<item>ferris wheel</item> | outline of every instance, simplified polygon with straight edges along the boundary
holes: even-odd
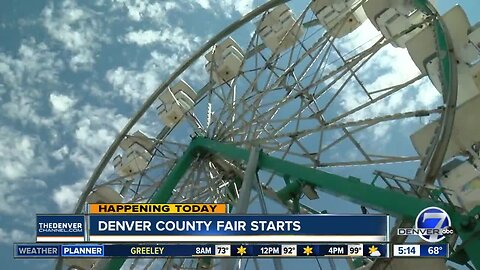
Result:
[[[456,6],[441,17],[427,1],[347,0],[284,1],[272,0],[253,10],[214,36],[178,69],[149,97],[116,138],[92,174],[74,211],[81,214],[86,203],[229,203],[234,213],[293,213],[312,214],[346,212],[366,213],[370,211],[390,214],[396,218],[396,228],[411,223],[418,208],[425,205],[441,204],[453,210],[457,235],[449,240],[458,257],[452,256],[452,261],[480,266],[480,256],[472,251],[480,249],[480,240],[474,232],[479,229],[480,173],[477,169],[480,164],[480,129],[476,118],[480,113],[480,26],[471,26],[461,7]],[[301,266],[310,269],[448,269],[445,259],[418,260],[414,259],[347,259],[198,259],[186,258],[144,259],[66,259],[57,262],[57,269],[228,269],[288,269]],[[205,84],[197,86],[187,80],[189,74],[198,73],[199,65],[206,70]],[[423,102],[428,89],[436,89],[437,98],[430,102]],[[406,238],[392,234],[392,242],[402,243]]]

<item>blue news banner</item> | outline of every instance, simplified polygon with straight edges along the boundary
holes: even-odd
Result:
[[[337,215],[217,215],[202,216],[196,215],[174,215],[170,216],[160,215],[123,216],[115,215],[90,215],[89,220],[89,226],[88,241],[93,242],[156,242],[160,241],[167,242],[226,242],[388,242],[388,217],[383,215],[359,215],[355,216]]]
[[[76,215],[37,215],[37,242],[49,242],[53,243],[72,242],[95,242],[99,243],[120,242],[169,242],[224,243],[233,242],[252,243],[310,242],[388,242],[388,216],[382,215],[241,215],[211,215],[205,216],[191,215],[91,215],[87,217]]]

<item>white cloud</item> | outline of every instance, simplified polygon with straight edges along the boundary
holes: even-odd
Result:
[[[63,185],[53,191],[53,199],[59,208],[60,211],[64,213],[71,213],[74,209],[86,181],[81,181],[71,185]]]
[[[151,0],[113,0],[113,9],[126,9],[129,18],[134,21],[141,21],[147,19],[158,22],[163,22],[169,12],[173,11],[192,12],[198,12],[196,7],[200,6],[201,8],[212,12],[217,15],[220,14],[229,18],[235,15],[238,11],[242,16],[256,7],[253,6],[254,0],[210,0],[188,1],[164,1],[158,2]]]
[[[53,121],[44,116],[40,115],[38,111],[41,105],[36,98],[28,96],[29,94],[21,92],[10,91],[10,101],[2,105],[1,108],[4,116],[16,121],[20,124],[24,126],[30,125],[37,126],[52,126]],[[33,95],[36,92],[32,92]]]
[[[211,8],[210,1],[208,0],[197,0],[196,2],[204,9],[209,9]]]
[[[442,98],[437,89],[436,89],[428,78],[424,78],[419,84],[417,84],[418,89],[419,89],[416,101],[427,107],[437,103]]]
[[[49,100],[55,113],[63,113],[68,110],[75,104],[75,100],[65,95],[52,93],[51,92]]]
[[[87,105],[81,108],[81,114],[86,116],[76,123],[75,133],[74,131],[75,146],[70,149],[66,149],[62,148],[57,151],[59,155],[63,155],[68,151],[69,158],[77,167],[82,169],[83,172],[78,179],[72,184],[67,184],[57,187],[53,192],[52,197],[55,202],[61,211],[67,212],[72,211],[74,206],[77,202],[79,196],[86,183],[86,178],[90,177],[91,173],[100,160],[107,147],[111,144],[121,128],[125,125],[128,119],[124,116],[115,112],[115,110]],[[112,172],[112,166],[107,165],[105,171],[106,175]]]
[[[137,72],[132,70],[127,70],[123,67],[119,67],[112,70],[107,71],[106,77],[107,81],[112,85],[115,90],[119,91],[120,95],[124,97],[127,102],[134,102],[136,103],[142,100],[152,92],[159,83],[159,79],[157,74],[154,70],[141,72]]]
[[[173,72],[182,61],[177,53],[170,54],[154,51],[150,54],[152,58],[145,63],[142,70],[137,70],[127,69],[123,67],[119,67],[107,71],[106,76],[107,80],[113,87],[126,101],[137,105],[145,99],[159,86],[161,79]]]
[[[0,52],[0,79],[5,83],[3,87],[9,98],[0,107],[4,116],[25,125],[32,124],[36,126],[52,126],[52,120],[40,114],[39,112],[43,106],[44,92],[41,91],[42,87],[53,87],[58,84],[60,72],[63,70],[63,62],[58,59],[58,54],[54,52],[43,42],[40,43],[33,39],[30,39],[21,41],[16,58]]]
[[[64,62],[58,58],[59,53],[53,50],[44,42],[39,42],[33,38],[28,39],[18,40],[19,45],[17,52],[12,54],[0,53],[0,93],[2,93],[2,101],[0,107],[0,116],[2,123],[0,130],[0,163],[2,169],[0,173],[0,218],[5,226],[12,226],[17,229],[0,228],[0,242],[7,243],[22,241],[31,241],[32,238],[17,227],[34,225],[24,221],[34,220],[35,212],[47,212],[49,201],[44,198],[48,191],[49,178],[63,168],[64,164],[56,165],[50,164],[49,147],[53,142],[47,133],[36,132],[42,127],[55,132],[54,121],[43,108],[48,108],[49,90],[58,86],[60,79],[60,74],[64,68]],[[32,129],[36,134],[31,134]]]
[[[161,34],[163,33],[159,31],[147,30],[141,30],[137,31],[133,31],[126,34],[125,38],[125,42],[130,43],[134,43],[138,45],[142,46],[157,42],[161,40],[162,39]]]
[[[33,234],[29,234],[23,231],[17,229],[7,230],[9,229],[4,229],[0,227],[0,243],[9,244],[21,242],[30,242],[34,238]]]
[[[45,164],[36,156],[36,151],[40,146],[39,140],[33,137],[21,133],[6,127],[0,127],[0,138],[4,138],[0,142],[0,153],[3,153],[0,157],[0,164],[2,164],[2,170],[0,170],[0,176],[5,180],[16,180],[41,172],[39,171],[34,171]]]
[[[253,0],[236,0],[238,1],[232,0],[224,0],[219,3],[222,3],[222,8],[225,8],[225,10],[228,10],[228,8],[233,6],[233,8],[241,14],[243,15],[247,13],[253,9]]]
[[[45,7],[42,13],[43,17],[43,24],[50,36],[54,39],[62,43],[66,50],[73,54],[69,62],[70,67],[73,71],[88,69],[95,63],[95,55],[101,46],[100,42],[107,40],[105,31],[100,31],[101,26],[98,20],[96,20],[93,12],[85,8],[80,8],[75,1],[67,0],[62,3],[60,8],[57,8],[51,3]]]
[[[59,157],[68,155],[68,157],[82,172],[72,183],[64,184],[57,187],[52,194],[52,198],[57,205],[60,211],[68,212],[72,210],[88,179],[102,157],[106,150],[111,144],[120,131],[128,121],[127,117],[118,113],[113,109],[96,107],[90,105],[86,105],[80,109],[79,113],[84,117],[76,123],[73,137],[74,139],[74,146],[68,148],[64,146],[56,151]],[[159,127],[151,125],[147,126],[139,122],[132,130],[132,132],[139,129],[149,134],[155,134],[152,130]],[[109,163],[104,170],[102,176],[111,176],[113,172],[113,166]]]
[[[47,184],[43,179],[55,173],[58,168],[52,168],[48,162],[46,147],[38,138],[26,135],[10,127],[0,127],[0,154],[1,152],[0,161],[2,168],[0,172],[0,200],[0,214],[3,215],[19,217],[31,216],[36,211],[44,211],[45,204],[39,204],[40,197],[46,192]]]
[[[233,17],[234,12],[238,12],[242,15],[244,15],[253,9],[253,0],[219,0],[221,1],[215,0],[201,0],[196,2],[203,8],[206,9],[213,9],[215,13],[221,13],[227,17]]]
[[[156,21],[160,21],[164,19],[167,13],[172,10],[179,9],[180,5],[175,1],[163,1],[159,2],[147,0],[114,0],[112,4],[114,9],[126,9],[130,19],[136,21],[140,21],[143,19],[152,19]]]
[[[81,113],[84,117],[76,123],[74,134],[74,137],[76,146],[72,148],[70,158],[79,168],[83,168],[87,172],[91,172],[100,159],[101,155],[113,141],[118,132],[126,123],[128,119],[124,116],[115,112],[115,110],[87,105],[81,109]]]
[[[38,42],[34,39],[25,39],[27,40],[22,40],[17,53],[18,57],[15,58],[7,54],[0,53],[0,75],[5,85],[16,90],[21,90],[27,85],[31,86],[40,83],[44,85],[47,83],[53,83],[59,80],[59,72],[63,69],[63,64],[61,60],[57,59],[57,53],[53,52],[44,42]]]
[[[69,153],[69,147],[66,145],[65,145],[60,148],[56,150],[52,153],[52,156],[57,160],[63,160]]]
[[[123,39],[127,43],[134,43],[140,46],[148,45],[154,43],[160,43],[163,48],[171,49],[175,51],[182,52],[190,52],[199,44],[200,38],[194,35],[186,33],[182,28],[169,26],[170,25],[164,25],[161,29],[157,31],[153,30],[145,30],[131,31],[127,33]]]

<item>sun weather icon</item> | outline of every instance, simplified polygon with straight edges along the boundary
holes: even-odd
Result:
[[[313,253],[313,248],[309,246],[306,247],[302,249],[304,249],[303,253],[307,255],[308,256]]]
[[[373,257],[377,257],[381,256],[381,254],[377,247],[373,245],[370,247],[369,248],[369,255]]]
[[[242,257],[245,253],[246,255],[246,249],[243,245],[238,248],[237,249],[237,253],[241,255]]]

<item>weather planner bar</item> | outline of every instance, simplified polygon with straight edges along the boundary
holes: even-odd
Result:
[[[212,257],[308,257],[327,256],[350,257],[359,256],[384,258],[389,257],[388,248],[388,244],[380,243],[376,244],[303,244],[299,245],[295,244],[238,244],[182,245],[135,244],[14,244],[14,258],[46,258],[69,257],[167,257],[173,256],[184,257],[199,257],[203,256]]]

